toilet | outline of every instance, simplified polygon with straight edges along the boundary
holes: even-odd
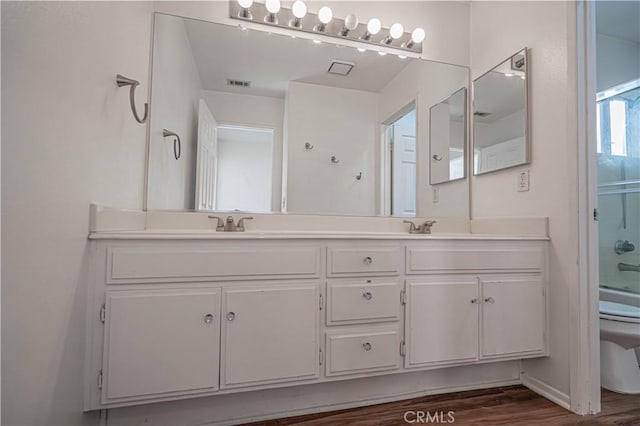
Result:
[[[618,393],[631,394],[640,394],[640,306],[636,306],[608,301],[600,300],[601,374],[601,387]]]

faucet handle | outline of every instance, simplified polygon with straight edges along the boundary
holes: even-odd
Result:
[[[239,232],[244,232],[245,230],[244,225],[244,221],[247,220],[253,220],[253,217],[243,217],[239,219],[237,224],[236,229]]]
[[[431,234],[431,227],[437,222],[434,220],[427,220],[421,225],[422,233],[427,234]]]
[[[212,215],[209,215],[208,218],[211,219],[217,219],[216,231],[223,231],[224,229],[224,221],[220,217]]]
[[[403,220],[403,223],[407,223],[410,224],[409,231],[410,233],[414,233],[418,228],[413,221],[407,220]]]

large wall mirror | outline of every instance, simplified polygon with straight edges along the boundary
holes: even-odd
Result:
[[[465,93],[469,83],[468,68],[368,50],[327,42],[283,35],[155,13],[146,206],[148,210],[183,210],[267,212],[376,216],[445,216],[468,217],[468,179],[446,185],[435,200],[429,181],[431,163],[429,159],[430,109],[454,93]]]
[[[528,66],[527,49],[525,48],[480,77],[473,82],[474,96],[474,162],[474,174],[481,174],[529,163],[530,159],[530,154],[528,131],[528,109],[527,70]]]
[[[429,157],[431,162],[430,173],[430,181],[432,185],[461,179],[466,176],[467,117],[467,88],[461,88],[446,99],[430,108],[430,148]]]

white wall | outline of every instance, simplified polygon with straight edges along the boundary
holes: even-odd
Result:
[[[550,220],[549,284],[550,318],[551,323],[549,341],[551,356],[547,359],[533,360],[522,363],[524,372],[556,389],[560,395],[570,393],[570,325],[575,317],[571,315],[570,293],[578,288],[577,166],[575,70],[572,66],[576,30],[571,18],[575,15],[575,4],[563,2],[516,1],[508,2],[472,1],[471,6],[471,62],[474,79],[525,46],[530,47],[530,101],[532,164],[476,177],[472,181],[472,217],[548,216]],[[524,169],[530,169],[530,192],[517,192],[517,172]]]
[[[430,120],[429,113],[430,107],[444,100],[460,88],[468,86],[469,80],[468,69],[435,62],[414,61],[410,64],[390,82],[380,93],[380,107],[379,118],[380,122],[384,122],[409,103],[416,99],[417,106],[416,110],[418,119],[417,144],[417,215],[425,217],[430,216],[469,217],[469,179],[465,179],[438,185],[439,191],[439,201],[434,203],[432,195],[432,187],[429,183],[430,169],[429,150]]]
[[[155,34],[153,58],[154,65],[152,91],[153,104],[150,119],[149,164],[149,185],[147,206],[148,210],[172,210],[195,209],[195,171],[197,144],[198,110],[199,97],[202,85],[183,20],[171,16],[157,15],[155,25]],[[179,134],[181,141],[181,155],[179,161],[174,158],[173,137],[164,138],[162,134],[164,128]]]
[[[290,82],[287,93],[288,127],[287,131],[288,157],[287,211],[301,213],[373,215],[375,211],[375,181],[374,156],[379,143],[378,128],[378,97],[376,93],[294,82]],[[339,164],[332,164],[330,160],[332,156],[338,157]],[[311,150],[304,148],[307,142],[315,147]],[[355,179],[361,171],[362,179]]]
[[[204,90],[200,93],[214,117],[220,124],[230,124],[273,129],[274,133],[274,141],[272,159],[272,192],[271,207],[272,211],[280,212],[280,207],[282,172],[282,157],[284,106],[284,99],[268,97],[228,93],[208,90]]]
[[[273,169],[272,165],[273,149],[273,132],[258,132],[247,130],[239,130],[219,129],[218,136],[218,158],[216,204],[218,210],[239,210],[243,211],[267,213],[271,212]]]
[[[596,69],[597,91],[601,91],[612,87],[616,85],[640,78],[640,45],[636,43],[602,34],[596,34]]]
[[[146,127],[135,122],[129,107],[128,89],[116,87],[115,76],[119,73],[140,80],[138,107],[142,106],[147,94],[151,20],[151,4],[137,2],[2,2],[2,255],[2,425],[54,426],[97,425],[97,413],[82,415],[82,398],[85,328],[87,241],[90,202],[140,210],[144,192]]]

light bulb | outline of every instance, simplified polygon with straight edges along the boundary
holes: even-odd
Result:
[[[425,40],[426,35],[425,30],[421,28],[416,28],[412,33],[412,34],[411,38],[414,43],[420,43]]]
[[[269,13],[273,14],[278,13],[281,7],[280,0],[266,0],[265,3],[266,8]]]
[[[303,18],[306,15],[307,11],[307,7],[305,3],[301,0],[298,0],[293,3],[292,8],[292,12],[294,16],[295,17],[299,19]]]
[[[344,21],[344,25],[347,29],[351,31],[357,28],[358,24],[358,20],[356,16],[354,14],[350,14],[346,16]]]
[[[366,49],[364,48],[358,48],[356,49],[360,52],[366,52]]]
[[[407,59],[407,56],[405,55],[398,55],[398,58],[401,59]]]
[[[330,22],[333,18],[333,13],[330,7],[325,6],[320,9],[318,13],[318,18],[319,20],[322,24],[326,24]]]
[[[389,33],[390,35],[393,39],[397,39],[399,38],[403,35],[404,31],[404,29],[402,25],[398,23],[396,23],[391,26]]]
[[[376,18],[371,18],[373,19],[370,19],[367,25],[367,32],[373,35],[377,34],[381,29],[381,21]]]
[[[511,73],[505,73],[504,75],[507,77],[512,77],[515,75]]]
[[[238,0],[238,3],[240,7],[246,9],[251,7],[253,3],[253,0]]]
[[[378,51],[378,53],[380,56],[384,56],[388,54],[386,52]]]

